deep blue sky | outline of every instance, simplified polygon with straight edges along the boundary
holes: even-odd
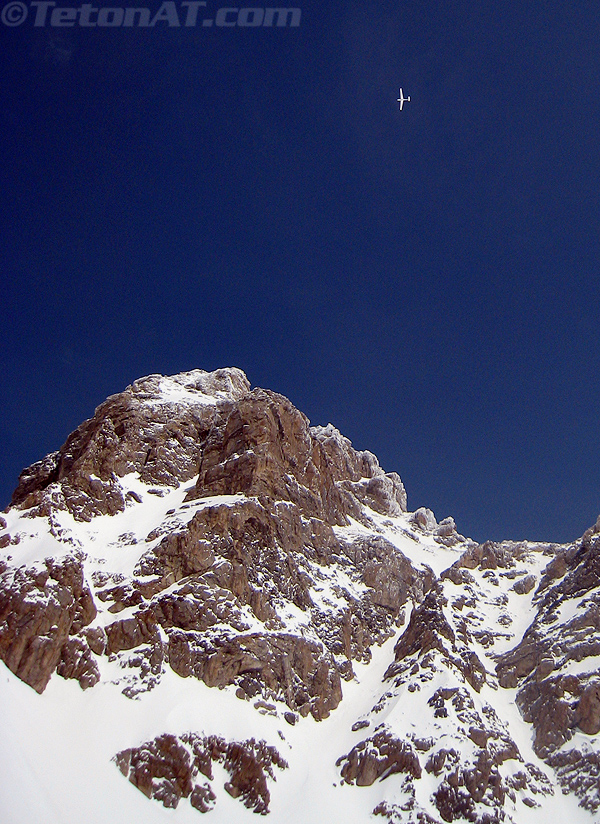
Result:
[[[22,26],[0,26],[0,79],[3,353],[0,366],[1,505],[7,504],[21,469],[55,448],[105,398],[144,374],[235,365],[244,369],[252,383],[284,393],[316,423],[332,422],[359,447],[375,451],[385,469],[401,473],[412,508],[428,505],[439,518],[452,514],[462,532],[478,539],[524,538],[564,541],[576,538],[600,513],[599,343],[600,205],[600,5],[594,1],[321,2],[298,0],[303,19],[298,29],[260,28],[34,28],[31,15]],[[200,17],[213,17],[221,4],[210,1]],[[398,112],[399,85],[412,99]]]

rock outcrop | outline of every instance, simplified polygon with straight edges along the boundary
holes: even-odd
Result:
[[[76,635],[95,618],[96,610],[89,587],[84,583],[82,562],[70,555],[58,561],[49,559],[32,567],[12,567],[0,561],[0,657],[16,675],[40,693],[44,690],[53,672],[58,668],[63,676],[77,678],[83,687],[93,686],[99,679],[98,671],[85,639]]]
[[[387,730],[383,729],[370,738],[364,740],[358,744],[345,756],[338,759],[337,766],[341,766],[341,775],[345,782],[349,784],[356,782],[356,786],[370,786],[379,778],[387,777],[399,773],[407,773],[416,779],[421,777],[421,767],[418,756],[409,742],[397,739]]]
[[[94,515],[119,513],[129,501],[118,480],[130,472],[136,472],[144,483],[175,486],[196,476],[202,443],[209,433],[219,405],[242,397],[250,388],[246,376],[239,369],[221,369],[211,373],[196,370],[169,378],[153,375],[136,381],[122,393],[110,397],[97,408],[93,417],[71,434],[61,449],[24,470],[12,498],[12,506],[31,510],[31,514],[48,515],[57,509],[67,509],[75,519],[89,521]]]
[[[114,759],[121,772],[144,794],[161,802],[165,807],[176,808],[182,798],[189,798],[191,805],[201,812],[207,812],[215,806],[216,797],[210,784],[214,781],[213,764],[222,764],[230,777],[223,787],[233,798],[238,798],[255,813],[265,814],[269,812],[270,795],[267,779],[276,780],[273,768],[286,769],[288,765],[274,747],[270,747],[263,741],[226,742],[223,738],[214,736],[202,737],[192,732],[178,737],[171,734],[164,734],[140,746],[120,751]]]
[[[576,747],[569,749],[568,745],[578,731],[592,737],[600,731],[600,683],[597,676],[597,657],[600,651],[600,522],[571,546],[558,548],[545,569],[533,598],[534,618],[518,645],[498,658],[496,667],[500,685],[509,688],[517,688],[517,703],[525,720],[533,725],[535,751],[556,769],[563,789],[578,794],[582,806],[594,812],[600,807],[598,788],[598,758],[596,753],[583,753]]]
[[[62,449],[22,473],[12,504],[30,517],[46,516],[58,541],[71,541],[58,523],[61,510],[84,522],[140,505],[141,496],[124,481],[132,475],[158,496],[191,480],[179,508],[146,535],[133,576],[116,579],[98,570],[94,578],[96,598],[110,614],[127,610],[127,616],[104,624],[102,652],[137,672],[136,683],[124,687],[130,696],[155,685],[166,662],[180,675],[199,677],[211,686],[237,685],[241,694],[285,701],[290,709],[324,719],[341,699],[340,677],[352,677],[351,660],[368,658],[370,646],[390,635],[408,597],[420,597],[430,581],[391,545],[373,535],[349,542],[338,538],[334,528],[347,526],[353,518],[368,525],[368,511],[397,516],[406,509],[406,493],[396,473],[384,474],[372,453],[355,451],[333,426],[315,427],[282,395],[251,387],[240,370],[228,369],[206,374],[199,370],[170,378],[150,376],[109,399],[68,438]],[[0,652],[14,670],[42,691],[54,669],[65,677],[76,677],[87,687],[98,677],[86,636],[68,641],[77,622],[71,606],[47,594],[43,611],[49,623],[27,623],[30,639],[12,642],[9,627],[0,638]],[[317,575],[343,564],[362,591],[359,598],[345,590],[338,610],[320,609],[310,595]],[[288,636],[276,608],[289,603],[305,613],[311,637]],[[3,610],[17,624],[24,591],[23,584]],[[20,649],[27,643],[31,649],[25,657]]]

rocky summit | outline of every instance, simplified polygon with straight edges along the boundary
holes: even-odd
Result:
[[[477,543],[459,534],[451,516],[439,522],[428,508],[409,511],[404,487],[397,473],[383,471],[373,453],[357,450],[333,425],[314,426],[285,396],[252,386],[239,369],[146,376],[101,404],[58,450],[22,472],[11,503],[0,519],[0,708],[2,729],[0,807],[6,824],[109,824],[210,821],[216,824],[251,821],[257,813],[277,824],[500,822],[595,821],[600,809],[600,521],[570,545],[510,541]]]

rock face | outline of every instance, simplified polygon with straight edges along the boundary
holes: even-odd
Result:
[[[96,610],[89,588],[84,584],[82,563],[73,557],[67,557],[59,561],[48,560],[31,568],[13,568],[0,561],[0,657],[16,675],[40,693],[44,690],[53,672],[57,669],[65,677],[76,677],[83,687],[93,686],[99,679],[98,670],[85,639],[76,635],[95,618]]]
[[[600,683],[596,680],[588,683],[582,691],[575,712],[575,721],[578,727],[585,733],[592,736],[600,733]]]
[[[57,509],[66,509],[77,519],[88,521],[98,514],[113,514],[124,509],[128,501],[117,479],[133,471],[146,483],[176,486],[197,474],[201,445],[209,433],[219,404],[240,398],[249,390],[248,378],[238,369],[222,369],[212,373],[196,370],[169,378],[154,375],[138,380],[122,393],[111,397],[98,407],[93,418],[87,421],[71,434],[61,449],[23,471],[12,499],[12,505],[32,510],[31,514],[50,514]]]
[[[370,646],[392,633],[401,608],[409,596],[420,597],[424,577],[393,547],[379,538],[347,542],[337,537],[334,528],[347,526],[352,518],[365,522],[365,505],[382,514],[397,515],[406,509],[405,491],[396,473],[384,474],[372,453],[355,451],[333,426],[311,428],[305,416],[283,397],[267,390],[252,390],[240,370],[226,369],[213,373],[193,372],[169,378],[154,376],[137,381],[124,392],[108,399],[67,441],[60,451],[22,472],[12,503],[29,517],[47,516],[55,534],[67,541],[56,521],[62,510],[81,522],[139,505],[141,496],[122,481],[133,473],[144,485],[158,485],[157,494],[193,479],[178,510],[147,535],[133,577],[117,581],[99,571],[94,575],[96,597],[113,613],[128,609],[128,617],[105,624],[105,654],[117,656],[134,649],[142,678],[128,687],[128,694],[155,685],[165,661],[180,675],[199,677],[212,687],[235,684],[251,698],[258,693],[286,701],[290,709],[324,718],[341,701],[340,677],[352,677],[351,660],[368,658]],[[85,637],[66,644],[71,628],[70,612],[65,612],[38,651],[28,682],[42,690],[65,650],[59,673],[91,684],[95,676]],[[334,617],[316,606],[309,593],[315,569],[350,564],[353,578],[364,585],[360,597],[348,596]],[[287,635],[273,605],[289,602],[310,616],[311,639]],[[8,665],[27,672],[7,632],[1,640]],[[44,626],[27,625],[34,638],[46,638]],[[15,623],[19,611],[10,600],[5,609]]]
[[[600,652],[600,517],[599,522],[571,546],[559,549],[546,568],[534,596],[535,617],[518,645],[498,658],[497,669],[500,685],[517,688],[517,703],[525,720],[532,724],[534,729],[534,748],[549,764],[557,768],[560,781],[564,789],[573,791],[580,797],[582,805],[594,813],[600,806],[600,796],[598,790],[598,758],[596,753],[582,754],[578,748],[569,749],[567,745],[578,731],[594,737],[600,730],[600,686],[596,662]]]
[[[155,375],[139,380],[122,393],[109,398],[97,408],[94,417],[78,427],[60,450],[24,470],[12,498],[12,505],[44,515],[65,507],[76,519],[89,520],[97,514],[113,514],[124,509],[128,501],[117,479],[133,471],[147,484],[175,486],[198,476],[192,497],[229,494],[265,495],[299,504],[302,510],[331,523],[345,522],[347,511],[359,512],[357,500],[367,502],[380,512],[394,514],[406,510],[406,494],[397,473],[384,474],[371,452],[357,452],[332,426],[310,428],[307,418],[282,396],[262,389],[251,390],[245,375],[238,369],[222,369],[209,374],[198,370],[169,378]]]
[[[251,718],[246,733],[227,735],[213,726],[210,711],[189,733],[168,725],[180,715],[168,712],[164,726],[113,747],[118,768],[143,794],[174,810],[183,798],[205,813],[226,793],[257,813],[268,814],[277,771],[287,766],[274,743],[285,748],[293,772],[296,743],[314,723],[331,724],[347,689],[354,696],[367,681],[359,711],[329,747],[309,753],[350,793],[378,792],[374,814],[390,822],[438,824],[442,821],[521,824],[524,806],[548,811],[553,791],[573,794],[585,810],[597,812],[599,754],[594,737],[600,733],[600,522],[569,547],[510,541],[478,544],[461,536],[452,517],[439,521],[424,507],[410,514],[400,476],[383,471],[372,453],[358,451],[332,426],[315,426],[281,394],[252,387],[237,368],[143,378],[99,406],[58,451],[23,471],[11,505],[0,520],[0,657],[13,673],[41,695],[52,678],[73,679],[92,696],[106,688],[142,703],[179,692],[182,682],[198,691],[194,709],[210,694],[213,706]],[[513,713],[502,691],[513,690],[521,714]],[[523,724],[529,724],[534,749],[527,748]],[[254,731],[264,715],[265,740]]]
[[[414,607],[407,626],[394,647],[394,659],[384,676],[390,686],[370,712],[373,719],[380,715],[402,713],[400,741],[417,755],[420,768],[438,784],[431,799],[442,821],[466,820],[480,823],[506,820],[519,822],[519,803],[536,805],[531,796],[544,797],[552,793],[551,780],[532,764],[527,763],[512,737],[506,723],[481,695],[485,686],[497,689],[493,675],[486,666],[487,648],[497,642],[493,635],[483,634],[476,636],[482,623],[498,623],[508,600],[505,596],[496,597],[493,590],[501,584],[489,571],[498,569],[498,558],[503,559],[503,568],[508,570],[516,564],[510,547],[469,547],[431,589],[422,602]],[[391,821],[435,821],[419,803],[418,775],[413,771],[404,784],[405,802],[400,806],[383,803],[373,811]],[[344,769],[349,770],[357,760],[357,753],[353,750]],[[414,728],[429,732],[427,736],[417,735]],[[531,794],[521,798],[523,790]]]

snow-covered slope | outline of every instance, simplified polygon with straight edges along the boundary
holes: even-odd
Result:
[[[372,453],[355,451],[333,426],[315,427],[281,395],[251,388],[240,370],[196,371],[172,377],[150,376],[108,400],[53,455],[24,471],[12,503],[0,522],[0,674],[0,812],[9,824],[196,821],[243,822],[262,812],[273,822],[493,822],[592,821],[597,806],[600,699],[596,677],[600,648],[597,612],[597,527],[569,548],[527,542],[478,545],[458,534],[451,517],[438,524],[430,510],[407,511],[405,491],[397,474],[383,472]]]

